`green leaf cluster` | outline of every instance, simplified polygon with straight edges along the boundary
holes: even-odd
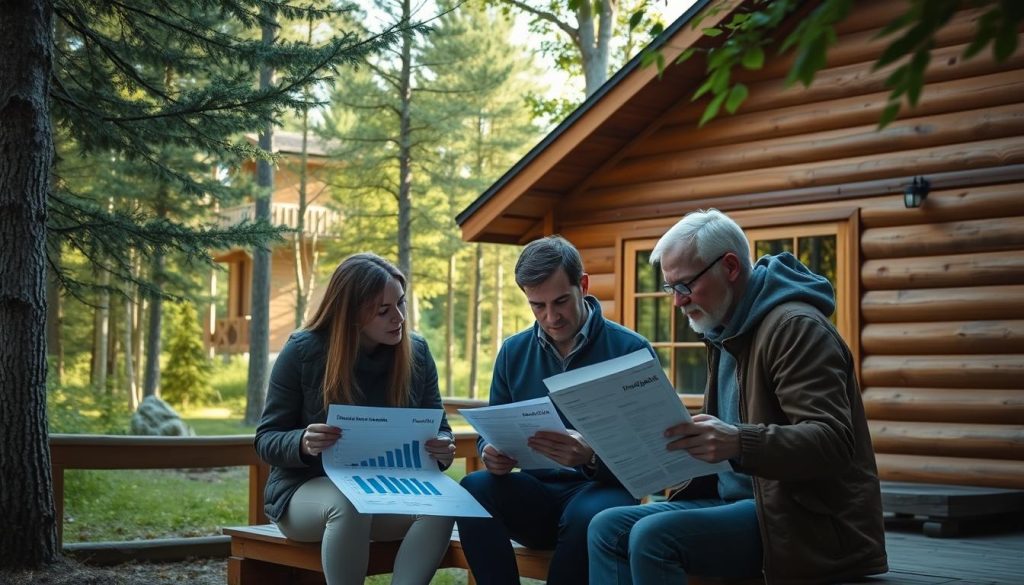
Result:
[[[895,36],[873,67],[877,69],[897,65],[884,83],[891,92],[879,123],[880,128],[886,126],[898,116],[902,103],[914,107],[919,101],[936,33],[950,21],[956,11],[966,7],[986,9],[978,20],[975,36],[962,56],[966,59],[978,55],[991,43],[996,61],[1005,61],[1018,48],[1018,30],[1024,19],[1024,3],[1017,0],[910,0],[906,11],[881,30],[879,37]],[[781,23],[803,3],[796,0],[757,0],[744,4],[723,24],[702,29],[706,37],[726,36],[724,42],[708,50],[692,48],[684,52],[675,62],[685,61],[698,52],[706,53],[706,77],[693,96],[693,101],[710,94],[711,98],[698,123],[702,126],[717,116],[723,105],[728,113],[734,113],[750,93],[742,83],[733,81],[732,76],[737,67],[753,70],[763,68],[766,48],[773,45]],[[777,55],[792,53],[795,58],[786,78],[786,84],[800,83],[809,87],[818,71],[825,67],[827,51],[837,40],[835,26],[847,16],[854,6],[853,0],[821,0],[779,44]],[[665,65],[660,51],[653,51],[644,58],[645,64],[656,64],[661,72]],[[702,19],[725,8],[720,7],[705,14]],[[700,18],[692,26],[700,27]]]

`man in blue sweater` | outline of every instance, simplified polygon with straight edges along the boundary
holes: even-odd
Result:
[[[518,571],[509,538],[531,548],[554,549],[547,578],[548,585],[587,584],[587,529],[592,517],[604,509],[637,503],[598,459],[593,450],[565,420],[569,434],[539,431],[529,441],[530,447],[571,469],[553,469],[513,471],[517,463],[489,444],[478,444],[486,470],[467,475],[461,483],[494,517],[458,519],[462,544],[475,579],[483,585],[519,584]],[[524,293],[537,319],[533,326],[506,339],[496,359],[490,392],[490,405],[499,405],[547,396],[543,379],[570,370],[614,358],[645,348],[654,353],[646,339],[636,333],[604,318],[597,298],[587,295],[588,281],[578,250],[562,237],[552,235],[526,245],[515,267],[515,280]]]

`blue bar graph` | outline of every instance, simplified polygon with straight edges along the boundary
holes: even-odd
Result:
[[[373,494],[374,492],[366,483],[362,478],[358,476],[354,476],[354,479],[359,486],[368,494]]]
[[[402,494],[408,495],[410,494],[409,490],[405,487],[399,479],[391,477],[392,483],[396,485]]]
[[[377,477],[383,485],[387,488],[389,492],[395,494],[399,493],[396,487],[386,477],[382,475],[378,475]]]
[[[415,478],[411,478],[411,480],[416,486],[422,494],[426,495],[430,495],[431,493],[419,480]]]
[[[441,492],[429,482],[425,481],[422,482],[414,478],[399,478],[391,476],[379,475],[372,477],[362,477],[354,474],[353,478],[357,485],[367,494],[381,494],[427,496],[442,496]]]
[[[399,448],[387,451],[385,454],[373,456],[359,462],[349,465],[355,467],[406,468],[422,469],[422,463],[419,450],[420,448],[420,441],[415,440],[404,444]]]
[[[372,478],[367,478],[369,483],[378,493],[382,494],[386,494],[387,492],[376,480]]]

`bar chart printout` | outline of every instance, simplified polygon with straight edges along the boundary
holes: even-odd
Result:
[[[404,444],[400,447],[388,451],[383,455],[372,456],[356,463],[349,464],[350,466],[361,467],[390,467],[419,469],[423,468],[420,452],[420,441],[414,440]]]
[[[439,470],[437,464],[426,452],[425,442],[437,436],[443,410],[362,407],[330,405],[327,423],[342,429],[342,437],[335,445],[323,452],[322,458],[326,474],[361,513],[411,514],[488,517],[488,513],[456,482]]]

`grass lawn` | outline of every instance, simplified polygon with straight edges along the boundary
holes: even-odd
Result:
[[[248,468],[240,467],[208,470],[68,470],[65,477],[66,487],[65,499],[64,540],[68,542],[145,539],[219,534],[222,526],[247,524]]]

